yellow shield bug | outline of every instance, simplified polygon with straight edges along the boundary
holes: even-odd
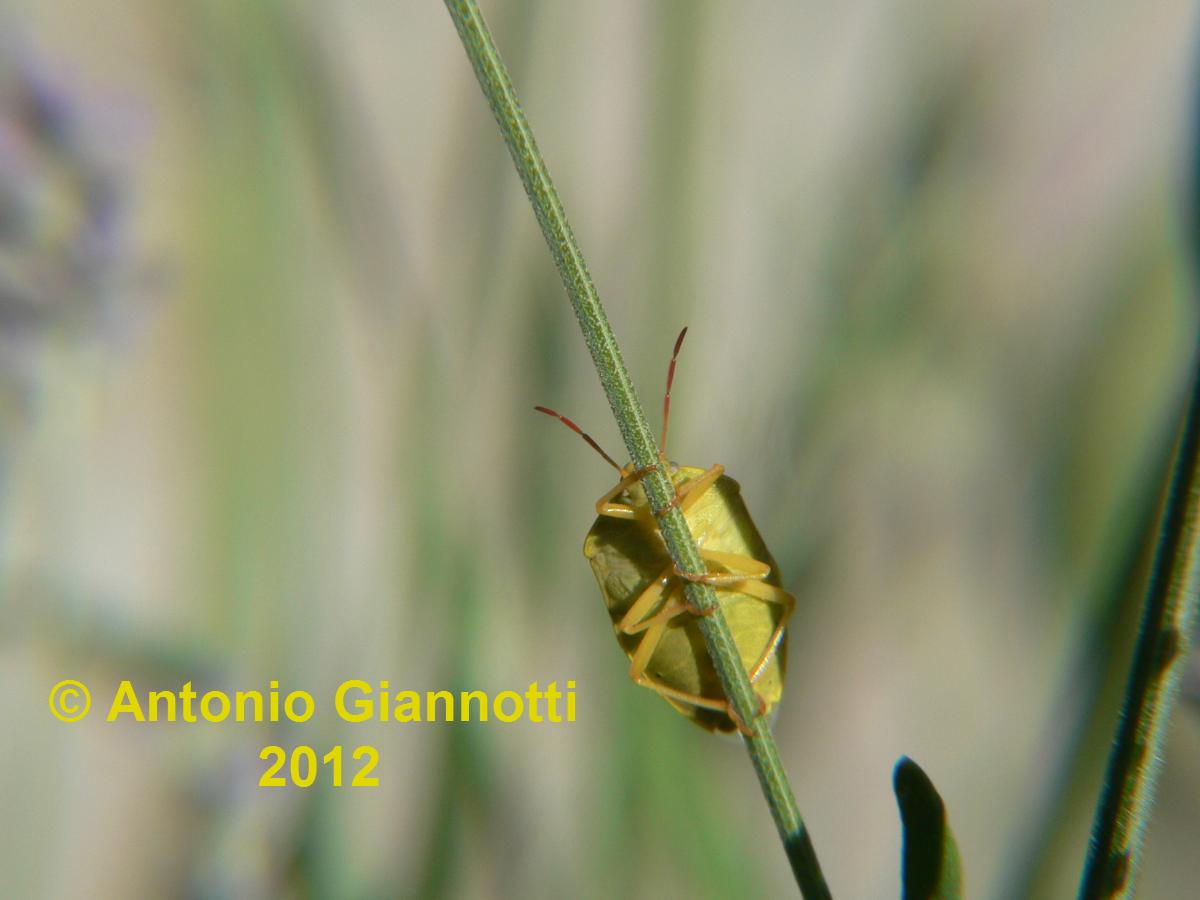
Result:
[[[535,409],[562,420],[620,473],[619,482],[596,502],[597,518],[584,542],[584,554],[592,566],[622,649],[631,660],[629,675],[636,683],[652,689],[677,710],[707,731],[749,731],[728,704],[696,620],[703,613],[685,598],[684,579],[711,583],[759,701],[761,715],[773,711],[782,696],[786,662],[786,625],[795,605],[794,597],[782,589],[776,565],[741,498],[739,486],[718,463],[707,470],[667,463],[666,450],[671,390],[677,359],[687,328],[677,337],[668,372],[660,453],[676,491],[672,504],[683,512],[708,570],[706,575],[687,575],[675,567],[641,482],[648,470],[635,470],[632,463],[622,467],[571,420],[544,406]]]

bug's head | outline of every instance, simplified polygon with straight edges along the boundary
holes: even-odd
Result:
[[[632,461],[619,469],[621,479],[625,479],[636,474],[643,477],[659,465],[657,464],[639,470]],[[679,469],[679,464],[666,458],[661,452],[659,455],[659,462],[665,469],[668,475],[674,475]]]

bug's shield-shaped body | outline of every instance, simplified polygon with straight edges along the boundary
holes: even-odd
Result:
[[[636,519],[599,516],[585,540],[584,554],[590,562],[617,632],[618,641],[637,669],[639,649],[646,665],[639,681],[660,693],[673,707],[706,730],[733,731],[736,724],[722,708],[725,695],[711,661],[696,616],[688,612],[671,616],[661,625],[632,634],[620,627],[635,602],[658,580],[665,586],[661,596],[635,619],[643,623],[672,604],[684,603],[684,580],[675,573],[660,531],[641,484],[635,483],[615,499],[636,509]],[[745,582],[715,587],[724,616],[755,690],[769,715],[781,698],[786,664],[786,630],[778,637],[772,652],[772,643],[793,599],[781,591],[777,566],[748,513],[736,481],[722,474],[685,512],[688,525],[703,553],[715,551],[757,561],[770,567],[770,572],[748,588]],[[674,466],[670,474],[677,490],[705,473],[702,469]],[[681,694],[716,702],[713,708],[681,699]],[[707,560],[709,572],[727,573],[733,569]],[[785,596],[788,605],[763,599],[764,592]]]

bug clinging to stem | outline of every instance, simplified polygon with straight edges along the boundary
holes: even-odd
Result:
[[[736,481],[726,475],[720,463],[704,469],[668,463],[666,453],[672,385],[686,326],[677,337],[668,370],[659,453],[676,492],[667,509],[677,506],[684,515],[708,571],[702,576],[683,572],[673,563],[641,481],[651,468],[637,470],[632,462],[622,467],[573,421],[548,407],[534,408],[565,423],[620,473],[618,483],[595,502],[597,517],[584,542],[584,552],[596,577],[621,647],[630,659],[629,677],[654,691],[679,712],[706,730],[751,733],[726,698],[697,623],[706,612],[695,607],[684,595],[685,580],[711,584],[759,700],[760,715],[771,713],[781,699],[786,666],[786,626],[796,599],[782,588],[775,562],[749,514]]]

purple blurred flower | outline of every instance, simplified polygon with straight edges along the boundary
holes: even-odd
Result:
[[[0,403],[28,411],[37,385],[40,362],[50,339],[59,333],[78,339],[112,339],[128,329],[138,267],[134,259],[129,218],[131,129],[117,104],[96,101],[20,41],[9,37],[0,39]]]

